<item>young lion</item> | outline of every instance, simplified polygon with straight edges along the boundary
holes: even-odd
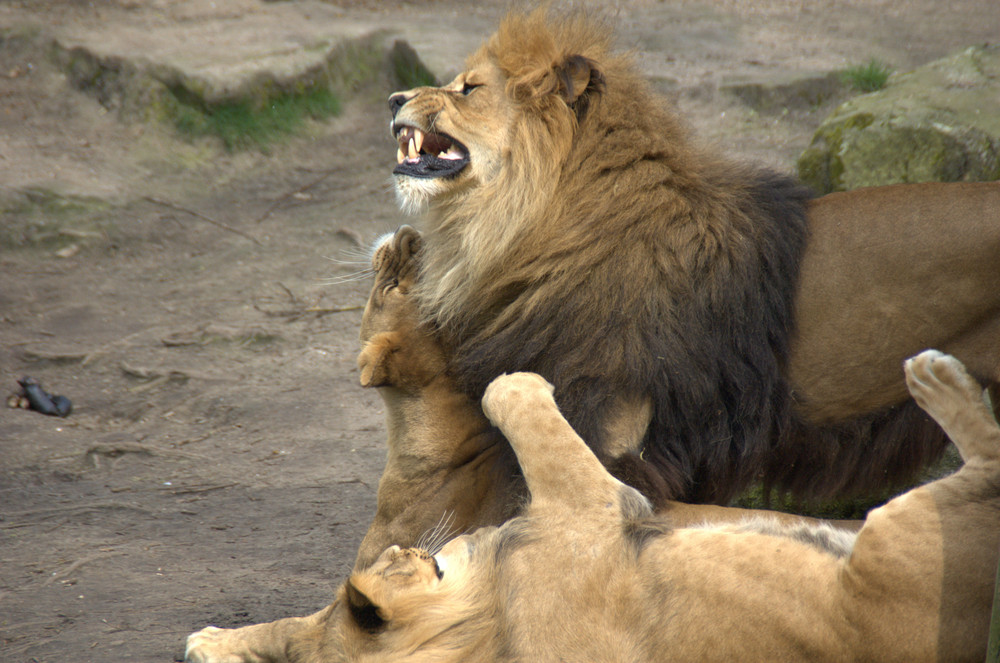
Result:
[[[342,590],[338,611],[348,661],[448,661],[875,660],[882,661],[983,660],[1000,536],[1000,430],[978,387],[955,358],[927,350],[905,364],[907,384],[916,401],[944,428],[966,461],[956,474],[913,490],[871,513],[850,550],[838,553],[755,525],[677,528],[654,516],[645,497],[613,478],[564,419],[552,398],[552,387],[536,374],[522,373],[499,377],[482,398],[484,411],[514,447],[532,498],[523,515],[497,528],[485,528],[450,541],[439,550],[389,547],[369,569],[355,572]]]

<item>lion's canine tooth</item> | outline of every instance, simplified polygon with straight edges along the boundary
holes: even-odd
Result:
[[[401,164],[404,160],[405,159],[405,155],[402,149],[398,147],[396,156],[397,160],[397,163]]]
[[[409,140],[408,147],[409,152],[408,155],[409,157],[414,159],[419,158],[419,153],[416,148],[414,138],[411,136]]]
[[[421,150],[425,135],[423,131],[415,128],[413,133],[415,142],[415,146],[417,153]]]

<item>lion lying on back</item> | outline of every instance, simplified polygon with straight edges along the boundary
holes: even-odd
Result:
[[[493,442],[496,436],[476,406],[455,390],[452,378],[443,372],[444,358],[440,344],[429,330],[420,325],[410,293],[414,284],[412,262],[420,242],[418,234],[404,228],[378,250],[374,262],[377,275],[361,329],[365,345],[359,360],[362,384],[381,385],[390,429],[389,458],[379,491],[379,512],[359,553],[359,570],[378,553],[374,548],[391,541],[412,545],[420,532],[434,524],[441,509],[459,509],[454,525],[460,531],[474,525],[497,524],[518,507],[524,485],[507,480],[475,506],[469,504],[464,489],[492,476],[505,476]],[[696,593],[697,601],[706,611],[703,615],[684,608],[688,626],[701,633],[729,619],[751,626],[760,637],[751,619],[764,613],[770,629],[790,619],[790,624],[821,622],[822,613],[798,614],[809,603],[809,574],[822,575],[843,565],[843,554],[851,548],[852,536],[809,524],[794,525],[795,519],[785,516],[786,524],[759,518],[727,527],[679,529],[682,524],[713,518],[716,522],[739,520],[740,512],[716,507],[679,505],[668,520],[639,518],[624,528],[605,530],[601,523],[587,523],[582,511],[579,515],[587,527],[562,539],[558,529],[545,524],[542,529],[557,546],[570,545],[573,538],[586,537],[588,547],[611,559],[633,559],[604,580],[600,567],[582,570],[599,577],[594,586],[613,588],[620,574],[656,570],[658,565],[645,558],[657,549],[668,557],[652,580]],[[899,649],[898,660],[922,660],[936,651],[960,654],[984,638],[992,571],[980,568],[995,562],[997,523],[989,518],[988,509],[974,502],[965,514],[949,518],[946,504],[942,513],[920,498],[905,517],[917,521],[909,525],[894,515],[885,526],[883,516],[875,514],[859,540],[876,550],[888,538],[887,560],[855,553],[851,568],[882,577],[886,584],[885,604],[878,604],[878,624],[915,623],[928,632],[936,632],[932,614],[889,618],[895,596],[910,597],[923,608],[945,601],[937,649],[902,636],[915,650]],[[386,556],[371,570],[357,572],[345,596],[354,596],[353,610],[346,611],[341,600],[314,615],[234,630],[206,629],[191,637],[188,655],[190,661],[343,661],[346,645],[351,660],[369,660],[352,648],[360,643],[365,649],[419,637],[427,626],[434,630],[442,625],[422,623],[429,615],[442,615],[437,600],[454,609],[451,597],[435,591],[392,598],[376,588],[397,579],[396,573],[412,562],[430,564],[429,551],[399,555],[386,567]],[[917,362],[917,368],[938,366],[947,381],[922,387],[915,381],[910,386],[953,435],[966,434],[990,439],[989,416],[971,383],[951,360],[936,360],[931,355]],[[567,446],[565,459],[557,448],[542,459],[562,476],[588,467],[590,457],[552,406],[551,397],[540,381],[527,380],[535,399],[499,424],[518,446],[517,436],[575,439],[577,447]],[[558,561],[559,550],[543,552],[550,562],[532,571],[531,591],[536,595],[575,595],[577,590],[551,575],[566,576],[566,566]],[[665,630],[672,640],[653,643],[683,659],[696,657],[701,650],[708,659],[728,656],[716,638],[704,638],[690,648],[684,632]],[[844,649],[852,640],[849,633],[833,649],[818,635],[809,634],[794,650],[798,658],[811,660],[816,649],[829,658],[851,659]],[[696,577],[699,572],[767,606],[732,604],[730,597],[706,596]],[[622,581],[638,604],[636,612],[655,611],[655,599],[642,576]],[[586,615],[578,614],[566,604],[561,606],[573,620],[592,618],[597,606],[613,603],[613,590],[595,599],[590,593]],[[748,641],[733,640],[743,659],[782,658],[780,650],[751,649]],[[915,586],[894,572],[893,552],[912,565],[909,571],[924,579]],[[479,577],[463,577],[488,603],[492,601],[489,572]],[[876,658],[892,660],[862,628],[843,627],[871,645]],[[969,482],[953,477],[941,488],[919,489],[935,495],[950,486],[961,496]],[[923,593],[934,579],[950,588],[949,595],[935,597]],[[621,501],[642,512],[642,499],[622,487]],[[581,475],[574,479],[595,486],[618,485],[607,476],[592,478]],[[359,624],[370,630],[381,628],[371,614],[382,620],[394,615],[377,637],[358,630]],[[603,552],[621,544],[622,531],[626,532],[624,545],[633,552],[625,556]],[[419,645],[419,660],[468,660],[460,651],[455,659],[437,659]],[[549,501],[534,490],[529,515]],[[412,598],[415,614],[399,615],[400,601],[408,605]],[[604,628],[573,626],[591,636],[604,632]],[[546,659],[545,652],[524,652],[524,660]],[[794,587],[794,603],[789,606],[783,581]],[[384,651],[373,660],[403,658],[396,652]],[[407,472],[416,458],[426,474]],[[493,627],[479,620],[486,638],[494,636]],[[493,653],[485,649],[477,660],[497,660]],[[696,649],[706,643],[721,647],[717,652]],[[495,534],[479,534],[488,541],[498,541],[495,528],[488,529]],[[921,538],[923,545],[906,545],[907,537]],[[385,607],[382,613],[367,604],[370,599]],[[823,618],[836,622],[839,618],[835,610]],[[584,495],[587,491],[577,487],[566,494]],[[751,567],[752,573],[740,575],[740,565]],[[638,632],[640,621],[635,622],[625,632]],[[573,566],[580,568],[579,553],[573,553]],[[577,660],[597,660],[584,651]],[[664,574],[675,569],[681,576],[667,578]],[[681,602],[677,589],[666,595]],[[444,619],[458,619],[457,615],[444,612]],[[977,421],[986,432],[980,436],[976,429]],[[562,647],[550,639],[536,641]],[[773,575],[761,574],[761,570],[770,568]],[[901,537],[899,527],[911,530]],[[900,537],[902,549],[896,547],[895,538]],[[608,637],[630,639],[619,633]],[[691,585],[677,584],[688,577]],[[938,515],[946,520],[939,529]],[[820,600],[819,613],[827,609]],[[785,643],[794,643],[794,632]],[[424,428],[413,424],[425,420]],[[663,660],[659,656],[640,660]],[[593,637],[594,643],[608,641]],[[894,512],[892,507],[878,514]]]
[[[913,490],[871,513],[850,550],[838,553],[771,531],[764,533],[743,525],[678,529],[653,514],[646,498],[612,477],[560,414],[548,384],[534,373],[499,377],[485,392],[482,408],[513,446],[532,498],[523,515],[497,528],[485,528],[452,540],[437,550],[389,547],[369,569],[355,572],[340,593],[340,604],[329,617],[340,622],[348,661],[650,661],[677,660],[834,661],[867,660],[887,661],[984,660],[1000,535],[1000,429],[982,398],[982,391],[954,358],[929,350],[906,363],[910,392],[947,432],[963,456],[966,465],[954,475]]]

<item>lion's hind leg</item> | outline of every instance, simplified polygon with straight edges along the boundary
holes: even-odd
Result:
[[[1000,428],[988,403],[984,397],[984,390],[967,372],[961,362],[953,357],[934,350],[927,350],[905,362],[906,382],[911,394],[919,405],[939,424],[958,449],[966,463],[975,460],[1000,460]]]

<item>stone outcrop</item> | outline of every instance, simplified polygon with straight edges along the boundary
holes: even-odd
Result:
[[[810,145],[798,160],[799,176],[820,193],[902,182],[940,181],[980,181],[1000,179],[1000,45],[971,47],[957,54],[925,65],[908,73],[893,76],[884,90],[854,98],[840,106],[817,130]]]

